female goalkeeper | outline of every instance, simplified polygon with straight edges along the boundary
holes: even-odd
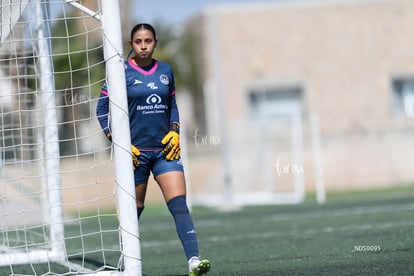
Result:
[[[160,187],[169,210],[174,218],[177,232],[183,246],[188,262],[190,275],[201,275],[207,273],[210,267],[209,260],[199,260],[197,236],[186,202],[186,189],[182,163],[180,159],[179,125],[179,114],[176,102],[174,77],[171,67],[166,63],[153,59],[152,55],[157,45],[157,39],[155,30],[150,24],[142,23],[132,27],[130,42],[134,56],[125,62],[125,69],[130,126],[137,209],[139,219],[143,211],[149,176],[151,172]],[[111,128],[109,122],[109,103],[107,86],[104,84],[98,101],[96,113],[101,126],[107,137],[111,140]]]

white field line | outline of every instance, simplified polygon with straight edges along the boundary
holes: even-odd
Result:
[[[345,232],[354,231],[369,231],[373,229],[386,229],[406,227],[410,227],[414,226],[414,221],[402,221],[400,222],[389,222],[365,224],[358,223],[354,225],[349,225],[337,227],[312,228],[293,230],[278,230],[266,232],[253,232],[246,234],[238,235],[234,233],[230,235],[215,236],[211,236],[205,241],[210,242],[221,242],[263,238],[285,237],[295,235],[319,235],[322,233]],[[299,215],[292,214],[274,215],[270,217],[262,218],[262,221],[268,222],[272,221],[293,220],[326,217],[337,217],[357,215],[374,214],[391,212],[406,211],[414,210],[414,203],[408,203],[395,205],[358,207],[335,210],[301,212]],[[179,243],[178,236],[176,239],[165,241],[154,241],[148,242],[142,241],[140,246],[149,248],[152,247],[175,246]],[[212,220],[199,221],[198,226],[200,227],[219,226],[224,224],[223,220],[214,219]]]
[[[376,214],[393,212],[406,211],[414,210],[414,203],[405,203],[407,204],[389,205],[382,205],[362,207],[356,207],[346,208],[335,210],[326,210],[318,211],[300,212],[299,214],[293,213],[287,214],[273,215],[264,219],[266,221],[274,221],[295,220],[303,218],[306,219],[310,218],[333,217],[338,217],[359,215]]]
[[[414,210],[414,203],[406,203],[404,204],[382,205],[362,207],[358,207],[344,208],[336,210],[307,211],[306,212],[300,211],[297,213],[293,212],[288,214],[278,214],[262,217],[261,219],[266,222],[279,221],[293,220],[313,218],[330,217],[337,217],[357,215],[374,214]],[[140,228],[142,232],[146,232],[161,231],[169,229],[174,226],[169,220],[164,222],[153,223],[150,225],[144,223]],[[215,227],[228,223],[219,218],[214,219],[204,220],[196,220],[196,227]],[[242,220],[236,224],[243,224],[244,220]]]
[[[383,229],[394,228],[407,227],[414,226],[414,222],[402,222],[398,223],[390,223],[370,224],[366,224],[350,225],[339,227],[333,227],[315,228],[311,229],[309,228],[302,230],[298,229],[292,230],[287,230],[279,231],[277,230],[269,232],[258,232],[252,233],[245,235],[217,236],[209,237],[208,241],[216,242],[220,242],[234,240],[241,240],[263,238],[267,238],[280,237],[301,235],[302,237],[305,235],[319,235],[322,233],[343,232],[356,231],[369,231],[373,229]]]
[[[330,227],[318,228],[299,230],[289,230],[279,231],[277,230],[269,232],[254,232],[247,234],[239,235],[235,234],[219,236],[211,236],[204,241],[207,242],[216,242],[241,241],[249,239],[256,239],[271,238],[291,236],[295,236],[300,235],[302,238],[306,235],[310,236],[315,235],[319,235],[322,233],[342,232],[357,231],[370,231],[373,229],[385,229],[394,228],[409,227],[414,226],[414,222],[407,222],[393,223],[367,224],[350,225],[339,227]],[[148,242],[142,241],[140,246],[148,248],[154,247],[177,246],[179,243],[178,236],[175,240],[161,241],[154,241]]]

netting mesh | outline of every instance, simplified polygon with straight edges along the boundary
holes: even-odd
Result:
[[[0,274],[5,275],[65,275],[94,272],[109,269],[119,269],[120,246],[115,201],[114,180],[110,145],[105,139],[95,117],[95,106],[105,75],[102,41],[102,24],[90,15],[66,3],[74,1],[41,1],[9,0],[1,2],[0,88]],[[76,1],[94,11],[99,11],[98,1]],[[59,141],[50,141],[50,129],[57,129]],[[59,191],[49,183],[58,180]],[[45,51],[39,41],[51,47]],[[54,143],[58,143],[57,152],[53,152]],[[52,83],[53,87],[45,87],[44,82]],[[51,69],[45,73],[44,67]]]

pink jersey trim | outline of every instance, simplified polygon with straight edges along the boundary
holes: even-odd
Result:
[[[141,68],[138,66],[133,62],[133,58],[130,58],[128,61],[128,62],[132,68],[133,68],[142,74],[147,76],[153,74],[156,70],[158,66],[158,62],[156,61],[154,65],[151,69],[150,71],[146,71]]]
[[[108,92],[104,90],[101,90],[101,94],[106,95],[104,96],[108,96]]]
[[[171,91],[169,95],[172,96],[176,94],[176,91],[174,90],[172,91]]]
[[[159,148],[149,149],[143,149],[139,148],[138,147],[139,151],[144,152],[153,152],[163,150],[163,148]]]

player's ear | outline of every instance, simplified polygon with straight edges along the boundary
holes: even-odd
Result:
[[[131,45],[132,48],[132,40],[129,40],[129,44]]]
[[[155,44],[154,48],[156,48],[158,43],[158,39],[155,40]]]

